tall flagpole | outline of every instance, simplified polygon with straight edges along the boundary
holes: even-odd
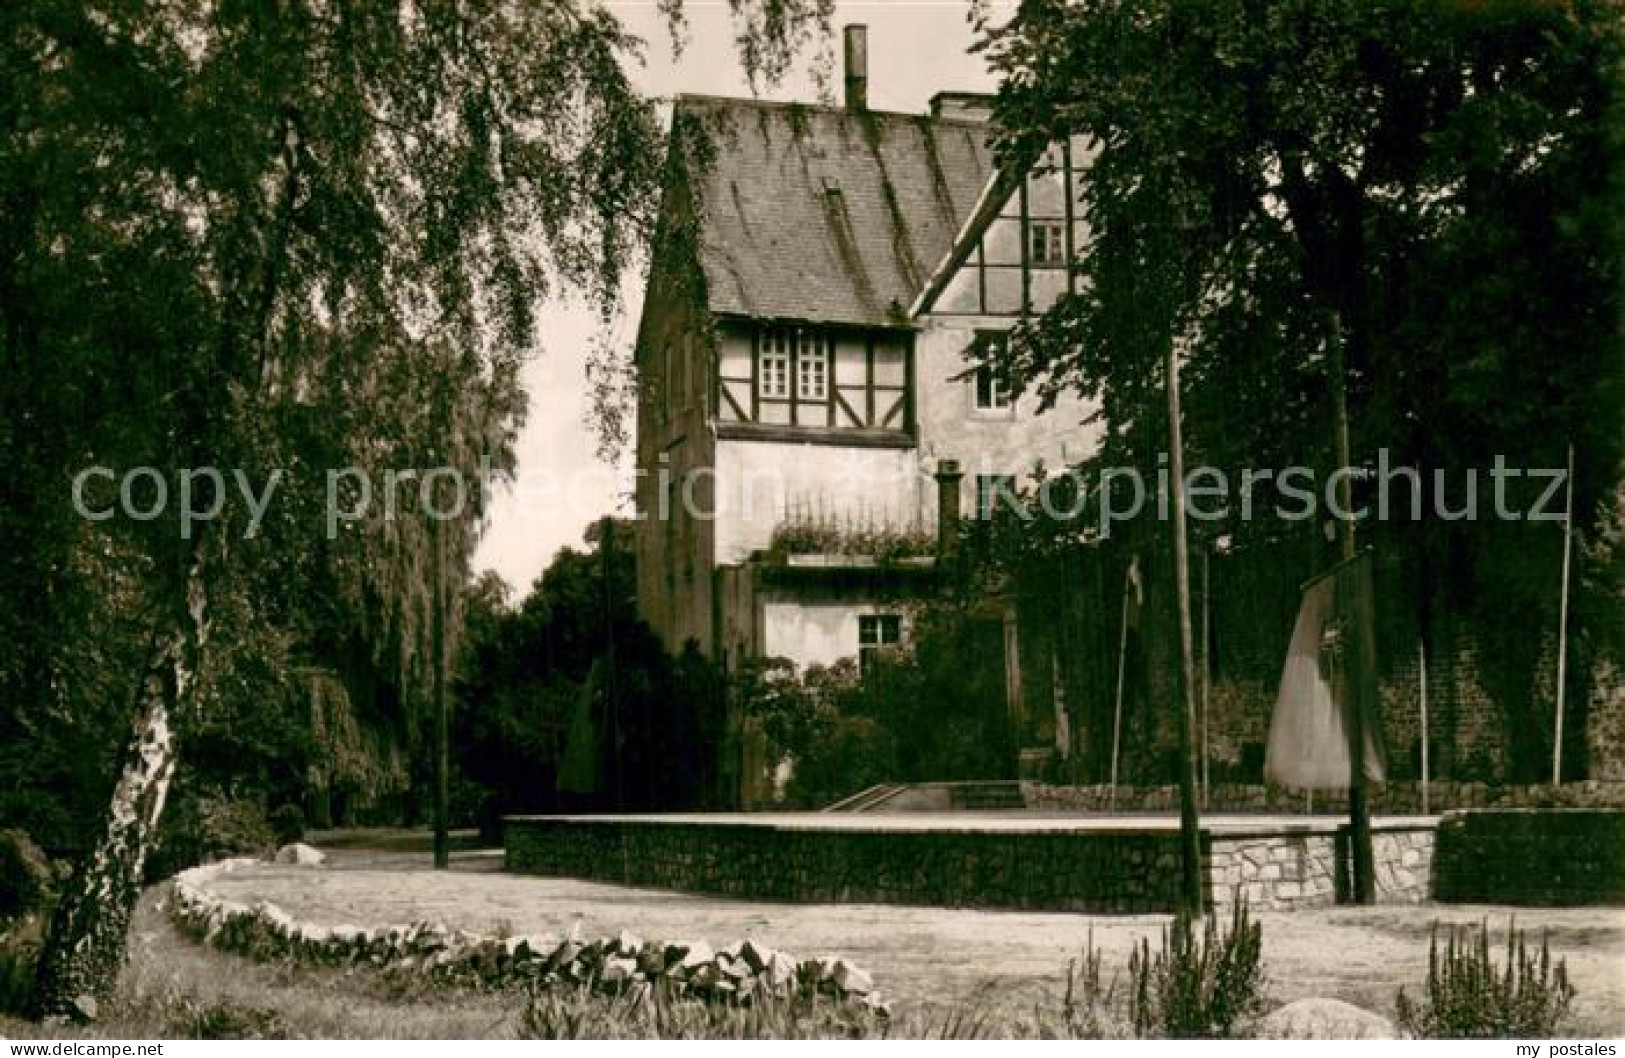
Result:
[[[1561,785],[1564,713],[1566,682],[1566,651],[1570,569],[1572,542],[1574,448],[1571,442],[1568,451],[1562,568],[1562,581],[1560,593],[1560,617],[1557,666],[1556,707],[1552,783],[1554,787]]]

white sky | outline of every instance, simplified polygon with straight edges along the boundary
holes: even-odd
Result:
[[[530,416],[518,440],[519,482],[494,497],[491,523],[474,558],[476,570],[495,569],[514,588],[516,602],[562,546],[580,545],[585,525],[606,513],[631,514],[624,466],[618,471],[597,460],[584,372],[589,346],[598,329],[596,314],[586,304],[545,305],[540,314],[541,349],[522,374],[530,401]],[[868,25],[870,107],[882,110],[925,112],[930,97],[940,90],[992,91],[995,86],[980,57],[966,53],[973,40],[967,0],[855,0],[837,3],[834,30],[852,22]],[[647,41],[645,66],[632,74],[645,93],[666,98],[683,92],[743,97],[751,95],[734,50],[734,32],[727,0],[685,0],[689,41],[680,58],[673,59],[665,23],[652,0],[604,0],[632,31]],[[817,102],[810,55],[778,86],[761,94],[769,98]],[[642,294],[640,279],[629,284],[627,312],[617,346],[630,355]],[[834,90],[840,89],[839,42],[837,38]]]

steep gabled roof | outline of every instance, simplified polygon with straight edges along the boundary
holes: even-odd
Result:
[[[883,326],[906,324],[908,309],[964,227],[993,169],[987,125],[973,121],[684,95],[677,100],[675,120],[704,136],[704,149],[690,148],[689,166],[696,186],[701,225],[700,252],[710,311],[721,314]]]

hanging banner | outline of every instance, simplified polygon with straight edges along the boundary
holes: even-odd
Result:
[[[1368,552],[1338,566],[1306,586],[1285,662],[1270,729],[1265,762],[1265,781],[1300,790],[1347,790],[1351,776],[1350,749],[1354,700],[1356,605],[1360,591],[1371,592],[1371,562]],[[1381,721],[1374,701],[1366,725],[1365,771],[1368,781],[1383,781],[1385,773],[1380,737]]]

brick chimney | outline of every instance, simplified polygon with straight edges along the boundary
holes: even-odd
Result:
[[[953,553],[957,546],[961,519],[961,483],[964,477],[957,460],[945,459],[939,461],[934,477],[938,485],[937,538],[938,558],[944,558]]]
[[[844,28],[845,109],[849,111],[862,111],[867,109],[867,41],[866,26],[852,23]]]

